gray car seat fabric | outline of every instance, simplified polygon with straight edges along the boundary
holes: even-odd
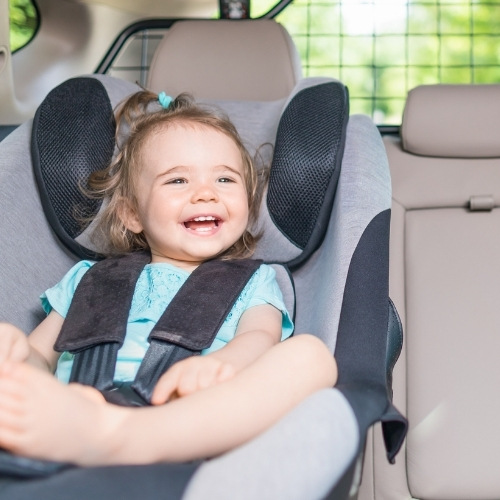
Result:
[[[500,144],[498,137],[500,110],[500,85],[431,85],[414,88],[408,95],[400,138],[387,136],[384,140],[392,173],[393,195],[391,242],[390,291],[405,326],[405,346],[394,372],[394,401],[409,418],[408,438],[394,467],[386,467],[380,434],[375,429],[368,442],[360,500],[455,499],[478,500],[500,498],[500,481],[497,468],[500,445],[500,437],[486,424],[497,420],[500,409],[498,350],[498,326],[500,322],[498,303],[499,264]]]
[[[202,464],[196,472],[188,486],[183,500],[211,499],[274,500],[283,498],[288,500],[321,499],[326,498],[334,485],[341,479],[349,461],[357,452],[359,433],[352,409],[340,392],[332,389],[319,392],[311,396],[264,434],[236,450]]]

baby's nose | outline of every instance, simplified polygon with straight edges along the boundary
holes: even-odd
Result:
[[[218,197],[216,189],[210,183],[206,182],[207,183],[203,182],[197,185],[195,190],[193,194],[193,202],[204,201],[204,202],[211,201],[217,201]]]

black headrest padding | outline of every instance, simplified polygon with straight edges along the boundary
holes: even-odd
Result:
[[[268,210],[275,224],[287,238],[303,251],[301,255],[288,264],[295,267],[317,249],[324,237],[330,216],[340,172],[340,167],[343,155],[349,111],[347,88],[339,82],[328,82],[303,89],[292,99],[282,115],[278,130],[273,161],[270,174],[267,202]]]
[[[40,195],[45,214],[52,228],[64,244],[79,257],[88,258],[96,258],[95,254],[77,243],[75,239],[84,230],[84,220],[95,215],[99,210],[101,202],[89,198],[82,193],[81,186],[85,187],[87,179],[92,172],[107,167],[112,159],[114,144],[115,125],[112,107],[106,90],[99,80],[87,77],[68,80],[51,91],[39,107],[34,118],[32,134],[32,161]]]

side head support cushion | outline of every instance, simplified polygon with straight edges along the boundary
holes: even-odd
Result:
[[[85,258],[96,258],[95,253],[79,244],[75,240],[83,230],[84,220],[96,214],[100,207],[100,202],[88,198],[82,192],[82,184],[92,172],[105,168],[113,157],[115,125],[111,103],[106,90],[99,80],[90,78],[75,78],[53,89],[39,107],[34,118],[32,136],[32,161],[42,203],[47,218],[56,234],[69,249],[79,256]]]
[[[278,128],[273,161],[271,167],[267,200],[267,209],[271,219],[283,236],[296,247],[296,254],[288,263],[291,268],[297,267],[319,247],[326,233],[336,192],[343,157],[349,111],[347,87],[336,81],[327,81],[300,90],[289,102],[282,115]]]

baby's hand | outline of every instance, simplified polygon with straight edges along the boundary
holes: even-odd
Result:
[[[156,405],[162,404],[175,397],[182,397],[231,379],[235,373],[235,369],[231,364],[221,361],[214,357],[208,355],[206,356],[194,356],[181,361],[175,364],[164,374],[160,378],[153,392],[152,399],[152,403]]]
[[[0,365],[4,363],[7,360],[22,362],[28,358],[30,353],[30,346],[26,335],[19,329],[13,325],[6,323],[0,323]]]

